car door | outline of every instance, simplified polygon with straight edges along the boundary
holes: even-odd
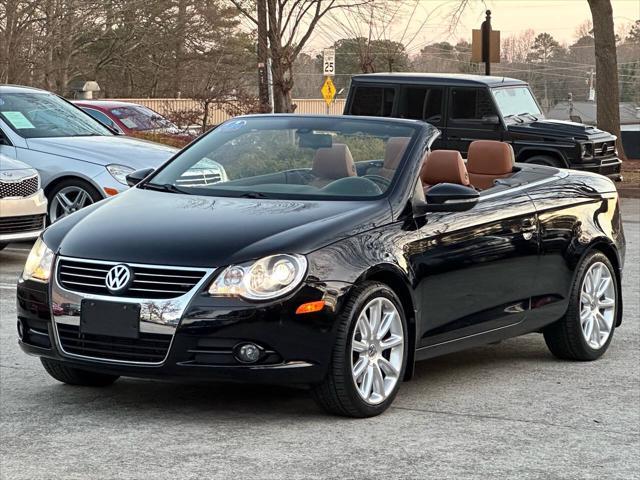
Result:
[[[470,143],[475,140],[501,140],[502,131],[494,101],[487,88],[479,87],[453,87],[449,88],[447,121],[446,132],[446,148],[460,151],[463,157],[466,157]]]
[[[534,205],[524,191],[516,188],[511,191],[483,194],[479,202],[470,211],[450,213],[430,213],[418,221],[415,240],[406,246],[410,263],[414,272],[422,315],[419,328],[418,346],[428,346],[522,322],[526,317],[537,266],[538,248],[537,223]]]

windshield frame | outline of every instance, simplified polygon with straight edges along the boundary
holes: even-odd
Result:
[[[88,123],[96,127],[95,132],[87,135],[65,135],[25,136],[23,130],[15,127],[11,121],[5,117],[4,113],[0,112],[0,120],[9,127],[11,131],[23,139],[69,138],[79,138],[97,136],[114,136],[114,132],[76,105],[62,97],[53,93],[39,90],[29,91],[16,91],[4,93],[0,91],[0,95],[5,97],[21,95],[40,95],[51,99],[55,102],[59,101],[62,102],[75,111],[79,112],[80,116],[86,118]]]
[[[394,195],[404,171],[413,158],[416,147],[423,143],[425,138],[430,138],[434,133],[440,131],[435,127],[422,121],[390,118],[360,116],[271,114],[263,115],[247,115],[232,118],[198,138],[185,147],[175,156],[160,167],[142,182],[134,187],[144,189],[146,185],[150,185],[150,189],[163,184],[154,181],[158,175],[171,165],[212,135],[221,134],[223,126],[241,120],[262,119],[276,119],[294,121],[302,123],[315,121],[322,122],[350,121],[356,123],[369,122],[373,124],[395,125],[414,129],[410,140],[392,178],[388,187],[379,195],[346,195],[283,193],[260,192],[256,197],[246,195],[252,191],[234,190],[222,188],[209,188],[187,187],[191,190],[187,194],[211,197],[230,198],[248,198],[255,200],[330,201],[373,201],[383,199]],[[305,128],[304,124],[292,128]],[[332,130],[330,126],[325,129]]]
[[[516,121],[515,117],[522,119],[524,118],[520,114],[526,113],[524,112],[518,112],[514,114],[503,112],[499,101],[495,94],[497,91],[501,91],[509,89],[524,89],[528,91],[532,99],[538,110],[539,113],[525,112],[536,117],[539,119],[545,119],[544,114],[542,109],[531,89],[528,84],[523,84],[521,85],[514,85],[491,87],[490,90],[496,107],[503,121]],[[531,121],[535,121],[525,116],[524,119]]]

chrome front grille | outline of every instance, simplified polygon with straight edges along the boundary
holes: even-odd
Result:
[[[12,182],[0,181],[0,198],[19,197],[27,197],[36,193],[39,188],[39,179],[37,175],[23,179],[19,181]]]
[[[154,299],[165,299],[179,297],[193,289],[204,277],[206,270],[148,265],[128,264],[133,274],[133,279],[127,290],[117,293],[118,297]],[[120,263],[61,258],[58,262],[57,271],[57,279],[60,286],[69,291],[99,295],[112,295],[105,285],[105,279],[109,270]]]
[[[594,157],[598,158],[599,157],[606,157],[614,155],[615,151],[615,141],[610,141],[608,142],[596,143],[594,146]]]

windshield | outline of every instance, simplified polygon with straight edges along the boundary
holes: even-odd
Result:
[[[143,131],[159,129],[178,129],[178,127],[157,113],[150,109],[142,106],[122,106],[110,110],[112,114],[118,118],[127,128],[137,131]]]
[[[65,137],[80,136],[94,136],[113,135],[110,131],[86,113],[54,95],[40,92],[4,93],[0,91],[0,118],[23,138]]]
[[[204,195],[258,198],[315,199],[346,199],[379,197],[387,191],[411,144],[419,131],[420,126],[370,120],[354,119],[261,116],[229,120],[179,155],[142,187]],[[193,179],[202,177],[201,171],[218,170],[215,183],[195,185]]]
[[[503,117],[524,115],[528,114],[540,118],[542,114],[535,100],[528,87],[524,86],[522,87],[512,87],[492,89],[493,95]]]

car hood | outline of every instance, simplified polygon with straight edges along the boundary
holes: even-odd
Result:
[[[549,137],[555,137],[562,138],[571,137],[581,140],[608,139],[614,136],[593,126],[568,121],[543,119],[528,123],[516,124],[509,124],[507,128],[510,132],[519,133],[524,133]]]
[[[33,169],[32,167],[25,163],[7,156],[0,153],[0,171],[18,170],[29,169]]]
[[[72,158],[105,166],[111,164],[118,164],[128,166],[135,169],[150,168],[156,168],[175,154],[179,150],[175,148],[139,139],[123,136],[116,135],[112,136],[60,137],[27,139],[29,149],[50,154]]]
[[[194,267],[214,267],[247,261],[275,253],[307,253],[341,239],[391,221],[390,205],[386,199],[366,201],[315,201],[252,199],[195,196],[152,191],[133,188],[126,192],[86,208],[56,223],[45,232],[44,242],[54,251],[65,256],[110,261]]]

